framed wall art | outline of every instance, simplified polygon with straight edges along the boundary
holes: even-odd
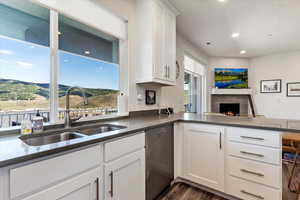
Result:
[[[289,82],[291,83],[287,83],[287,97],[300,97],[300,82]]]
[[[282,83],[281,79],[274,79],[272,80],[261,80],[260,85],[260,92],[263,93],[281,93],[282,89]]]

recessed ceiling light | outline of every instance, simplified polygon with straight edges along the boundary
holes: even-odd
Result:
[[[237,38],[241,35],[237,32],[235,32],[231,35],[232,37],[233,38]]]
[[[246,50],[242,50],[241,49],[240,54],[246,54],[248,52]]]
[[[89,55],[90,53],[91,52],[87,50],[83,52],[86,54]]]
[[[217,0],[220,2],[225,2],[227,0]]]

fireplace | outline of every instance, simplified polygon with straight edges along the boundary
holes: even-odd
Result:
[[[229,110],[230,111],[234,114],[231,115],[242,116],[248,116],[249,112],[249,103],[248,96],[246,95],[212,95],[211,104],[211,112],[216,113],[224,113],[228,114]]]
[[[219,108],[219,112],[227,115],[234,116],[239,116],[240,114],[240,104],[238,103],[220,103]]]

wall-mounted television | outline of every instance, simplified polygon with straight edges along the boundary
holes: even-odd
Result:
[[[215,68],[215,86],[216,88],[231,89],[235,89],[248,88],[248,69],[246,68]]]

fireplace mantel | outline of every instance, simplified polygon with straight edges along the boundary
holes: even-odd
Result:
[[[212,88],[212,93],[210,94],[223,95],[221,94],[228,95],[251,95],[252,93],[252,89],[224,89]]]

